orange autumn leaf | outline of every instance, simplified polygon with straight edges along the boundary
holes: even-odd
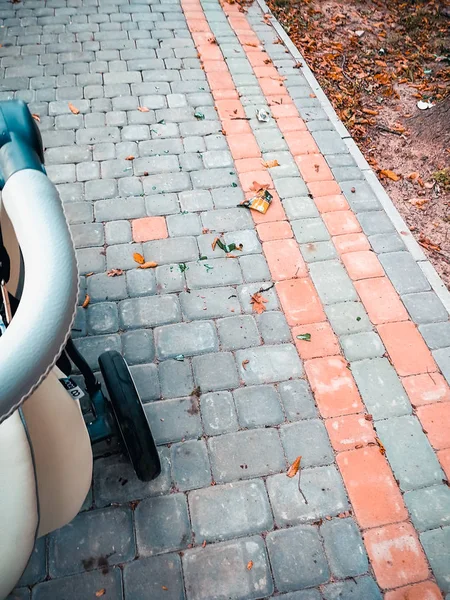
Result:
[[[80,110],[76,107],[70,102],[69,101],[68,106],[69,108],[72,113],[76,115],[80,113]]]
[[[206,540],[207,539],[203,540],[202,547],[203,548],[205,548],[207,544]]]
[[[149,112],[150,109],[146,108],[148,107],[139,106],[137,109],[138,111],[143,112]]]
[[[256,181],[253,181],[253,183],[250,189],[251,191],[268,190],[269,188],[269,184],[261,184]]]
[[[362,111],[364,113],[370,115],[375,116],[379,114],[377,110],[363,108]]]
[[[156,262],[152,261],[148,261],[141,264],[139,264],[138,268],[141,269],[155,268],[159,265]]]
[[[379,446],[380,452],[383,456],[384,454],[385,456],[386,450],[380,439],[377,436],[375,440],[378,446]]]
[[[123,270],[121,269],[111,269],[107,271],[107,276],[110,277],[114,277],[123,275]]]
[[[163,591],[168,591],[168,587],[163,585],[162,588]]]
[[[298,472],[300,468],[301,456],[298,456],[294,461],[287,472],[287,476],[292,479]]]
[[[265,304],[269,301],[260,294],[262,293],[257,292],[250,296],[252,297],[251,298],[250,302],[252,305],[253,311],[259,314],[263,313],[266,309]]]
[[[251,570],[252,569],[254,564],[252,560],[250,560],[247,564],[247,570]]]
[[[395,182],[400,180],[401,178],[400,176],[391,170],[385,169],[381,170],[380,169],[380,174],[390,179]]]
[[[103,596],[106,592],[106,590],[107,589],[103,588],[95,592],[95,596],[98,598]]]
[[[134,160],[136,158],[132,155],[128,155],[130,156],[125,157],[125,160],[130,161]]]
[[[266,161],[265,161],[262,163],[265,168],[273,168],[279,166],[280,166],[278,161],[275,159],[276,160]]]
[[[245,371],[246,369],[246,365],[249,364],[250,360],[249,362],[249,359],[246,359],[242,361],[242,366]]]
[[[82,308],[87,308],[90,302],[90,296],[86,294],[85,299],[82,304]]]
[[[258,47],[258,44],[254,42],[245,42],[244,45],[245,46]]]
[[[143,256],[139,253],[134,253],[133,256],[134,261],[139,264],[141,264],[141,265],[145,263],[145,260]]]
[[[33,113],[32,115],[33,119],[37,121],[38,122],[40,122],[40,116],[37,114]]]
[[[219,237],[216,237],[213,241],[211,245],[213,251],[214,251],[218,241],[219,241]]]

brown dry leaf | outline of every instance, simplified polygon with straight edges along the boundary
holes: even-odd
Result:
[[[150,110],[149,108],[141,106],[140,105],[137,109],[138,111],[143,112],[149,112]]]
[[[148,261],[141,264],[139,264],[138,268],[141,269],[155,268],[159,265],[156,262],[152,261]]]
[[[229,253],[227,253],[226,256],[226,258],[237,259],[238,257],[236,255]]]
[[[428,203],[429,201],[428,199],[424,198],[413,198],[408,201],[417,208],[421,208],[423,210],[424,205]]]
[[[107,271],[107,276],[110,277],[115,277],[123,275],[123,270],[121,269],[109,269],[111,270]]]
[[[267,161],[265,161],[262,163],[265,168],[273,168],[281,165],[279,163],[275,158],[275,160]]]
[[[42,121],[41,120],[39,115],[34,113],[32,115],[33,119],[37,121],[38,122]]]
[[[97,597],[101,597],[106,593],[106,589],[104,588],[102,588],[95,592],[95,596]]]
[[[380,452],[383,456],[384,454],[385,456],[386,450],[380,439],[377,437],[376,436],[375,440],[378,446],[379,446]]]
[[[369,421],[373,421],[373,416],[371,414],[367,414],[364,416],[365,420]]]
[[[85,273],[85,277],[89,277],[94,275],[94,272],[90,272],[86,274]]]
[[[268,190],[269,188],[269,184],[261,184],[256,181],[253,181],[253,183],[250,189],[251,191],[255,191],[257,192],[260,190]]]
[[[128,155],[130,156],[125,157],[125,160],[130,161],[134,160],[136,158],[132,155]]]
[[[247,570],[251,570],[252,569],[254,564],[252,560],[250,560],[247,564]]]
[[[245,42],[243,45],[245,46],[258,47],[258,44],[254,42]]]
[[[163,585],[162,588],[163,591],[168,591],[168,587]]]
[[[203,540],[202,547],[203,548],[205,548],[207,544],[206,540]]]
[[[70,102],[69,101],[68,106],[69,108],[72,113],[76,115],[80,113],[80,110],[76,107]]]
[[[212,44],[217,44],[217,41],[215,37],[210,37],[209,39],[208,37],[208,42]]]
[[[363,113],[374,116],[378,115],[380,113],[376,110],[363,108],[362,111]]]
[[[218,241],[219,241],[220,238],[218,237],[216,237],[213,241],[211,245],[213,251],[214,251]]]
[[[419,178],[420,176],[421,175],[417,172],[413,172],[409,174],[408,174],[406,178],[407,179],[413,181]]]
[[[292,479],[298,472],[300,468],[301,456],[298,456],[294,461],[287,472],[287,476]]]
[[[400,176],[391,170],[385,169],[381,170],[380,169],[380,174],[390,179],[395,182],[400,180],[401,178],[401,176]]]
[[[90,302],[90,296],[86,294],[85,299],[82,304],[82,308],[86,309]]]
[[[211,233],[210,230],[211,229],[205,228],[202,229],[202,234],[206,234]]]
[[[145,263],[145,260],[143,256],[139,253],[134,253],[133,256],[134,261],[139,264],[141,264],[141,265]]]
[[[249,364],[250,360],[249,362],[249,359],[246,359],[242,361],[242,366],[245,371],[246,369],[246,365]]]
[[[262,293],[257,292],[250,296],[252,297],[251,298],[250,302],[252,305],[253,311],[259,314],[263,313],[266,309],[265,304],[269,301],[260,294]]]
[[[428,238],[422,235],[419,238],[418,242],[421,246],[430,251],[440,251],[441,249],[440,245],[434,243]]]

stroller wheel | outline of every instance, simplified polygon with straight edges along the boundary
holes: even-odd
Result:
[[[161,473],[161,467],[159,457],[143,405],[126,362],[120,353],[116,351],[107,351],[100,355],[98,360],[101,372],[103,376],[119,431],[137,476],[142,481],[151,481]]]

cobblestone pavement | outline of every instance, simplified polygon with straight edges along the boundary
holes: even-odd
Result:
[[[91,304],[78,310],[76,342],[94,368],[100,351],[116,348],[124,353],[143,398],[161,454],[163,474],[151,484],[140,484],[115,446],[98,448],[92,491],[80,515],[70,525],[40,541],[13,598],[40,600],[155,600],[257,599],[277,597],[287,600],[435,600],[450,595],[450,332],[448,296],[306,67],[274,20],[264,16],[264,4],[253,4],[245,15],[236,4],[221,4],[216,0],[25,0],[16,4],[1,0],[1,98],[22,98],[40,118],[49,176],[58,186],[72,228],[82,275],[80,303],[88,292]],[[264,183],[275,197],[265,216],[236,206]],[[244,244],[233,259],[211,243],[221,233],[225,244]],[[264,293],[266,312],[253,313],[250,295],[275,283]],[[136,251],[159,265],[156,269],[138,270],[132,257]],[[286,477],[287,467],[301,454],[301,479]],[[271,112],[267,123],[255,118],[258,108]],[[124,269],[123,276],[107,277],[107,269]],[[310,342],[297,336],[310,333]],[[191,395],[198,385],[202,396]],[[72,114],[69,101],[80,111]]]

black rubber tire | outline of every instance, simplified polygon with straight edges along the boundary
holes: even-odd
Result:
[[[126,361],[118,351],[108,351],[101,354],[98,359],[99,364],[105,383],[119,430],[125,447],[137,476],[142,481],[151,481],[161,473],[161,466],[158,453],[142,402],[137,391]]]

